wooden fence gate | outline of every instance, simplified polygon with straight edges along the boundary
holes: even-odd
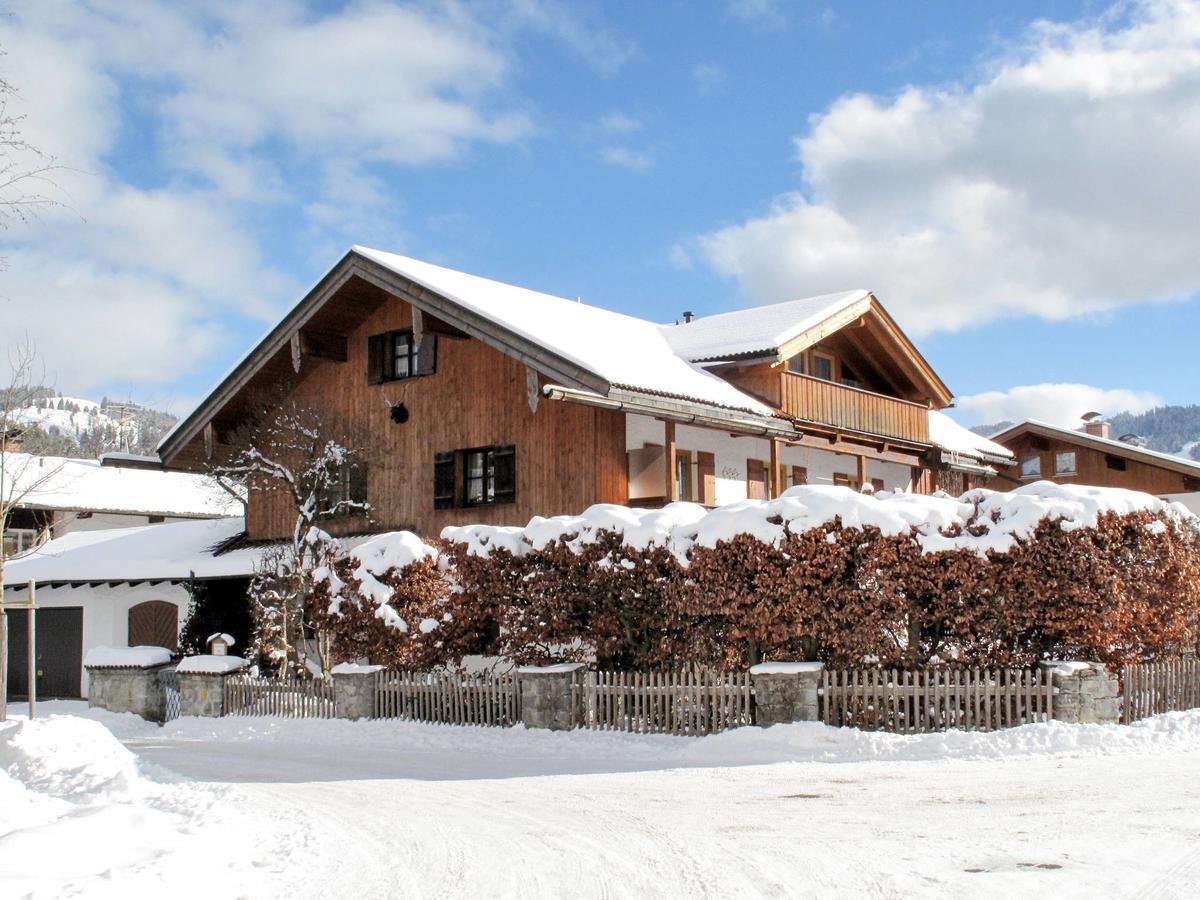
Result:
[[[293,718],[335,718],[334,684],[324,678],[271,678],[236,673],[224,679],[223,692],[224,714],[238,716],[269,715]]]
[[[511,726],[521,721],[519,685],[515,673],[473,676],[453,673],[437,673],[382,670],[376,674],[375,718],[401,718],[424,722],[495,726]]]
[[[581,727],[644,733],[667,733],[679,735],[704,735],[753,724],[753,698],[751,677],[748,672],[732,673],[695,669],[676,672],[649,672],[585,671],[578,674],[572,687],[577,719]]]
[[[1139,719],[1166,712],[1200,708],[1200,662],[1194,654],[1176,659],[1152,663],[1124,665],[1121,672],[1121,703],[1123,724],[1129,724]]]

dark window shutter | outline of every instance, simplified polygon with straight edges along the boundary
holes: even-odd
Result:
[[[697,469],[697,478],[699,490],[699,502],[704,505],[709,506],[715,505],[716,486],[715,481],[715,454],[708,452],[698,451],[696,455]]]
[[[434,464],[434,509],[453,508],[454,504],[456,475],[455,468],[455,454],[451,452],[435,453]]]
[[[766,467],[764,461],[753,459],[747,459],[747,498],[754,500],[766,499]]]
[[[510,446],[496,448],[493,455],[494,467],[494,502],[503,503],[515,502],[516,481],[515,446]]]
[[[368,338],[368,384],[375,384],[382,383],[384,379],[384,366],[388,348],[388,335],[375,335]]]
[[[806,467],[800,466],[792,466],[792,486],[805,485],[808,483],[807,478],[807,471]]]
[[[348,495],[346,499],[355,503],[364,504],[368,503],[368,469],[365,463],[357,462],[350,467],[348,475]],[[358,507],[348,510],[349,515],[365,515],[364,511]]]
[[[437,335],[429,334],[423,336],[418,349],[416,375],[429,375],[434,373],[436,369],[437,343]]]
[[[873,478],[871,482],[873,489],[876,492],[885,490],[885,483],[883,479]]]

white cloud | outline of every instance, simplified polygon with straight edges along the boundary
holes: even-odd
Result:
[[[782,10],[780,0],[727,0],[726,6],[730,14],[739,19],[746,22],[774,25],[781,25],[787,20]]]
[[[600,159],[608,165],[624,168],[637,173],[643,173],[651,169],[655,163],[655,157],[650,151],[637,149],[621,145],[603,146],[599,151]]]
[[[535,133],[532,111],[511,86],[517,36],[532,29],[562,43],[599,71],[614,72],[634,50],[553,0],[529,0],[508,8],[358,3],[324,14],[297,0],[235,4],[176,4],[151,0],[92,0],[83,4],[28,4],[0,21],[0,74],[18,86],[25,136],[65,166],[56,176],[62,207],[9,234],[8,269],[0,298],[0,336],[31,334],[62,387],[78,392],[110,384],[170,385],[212,353],[229,355],[220,340],[233,319],[271,319],[301,288],[266,261],[258,236],[271,216],[292,216],[309,252],[333,259],[354,239],[397,244],[402,236],[397,213],[404,208],[380,174],[384,167],[431,165],[461,157],[477,147],[515,144]],[[623,164],[639,165],[636,152]]]
[[[1061,319],[1133,303],[1186,297],[1200,289],[1200,260],[1194,237],[1200,200],[1200,4],[1178,0],[1150,0],[1093,22],[1068,25],[1037,24],[1020,49],[992,60],[983,77],[966,86],[908,88],[891,100],[856,94],[839,99],[794,142],[804,175],[805,189],[779,195],[765,214],[700,237],[693,244],[714,269],[737,280],[748,298],[759,303],[856,286],[873,288],[914,334],[952,330],[1008,316],[1029,315]]]
[[[1061,383],[1046,383],[1014,387],[1006,391],[993,391],[957,398],[955,416],[970,425],[1035,419],[1062,426],[1077,426],[1085,413],[1096,411],[1108,415],[1124,412],[1139,413],[1163,404],[1163,398],[1155,393],[1125,389],[1107,389],[1083,384]]]

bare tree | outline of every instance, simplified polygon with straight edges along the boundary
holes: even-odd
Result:
[[[18,90],[6,80],[0,78],[0,228],[7,229],[11,224],[27,222],[42,210],[60,204],[46,195],[56,187],[52,177],[53,173],[61,169],[55,160],[27,142],[22,135],[21,126],[25,116],[13,114],[10,110],[10,102]]]
[[[285,502],[292,520],[290,540],[265,552],[251,585],[251,599],[257,621],[257,651],[285,670],[306,671],[313,643],[323,672],[328,670],[327,640],[311,624],[308,612],[314,573],[330,566],[340,550],[337,540],[326,533],[321,525],[344,519],[370,520],[371,507],[366,498],[367,450],[364,442],[339,415],[316,405],[302,404],[288,397],[287,386],[283,386],[253,402],[245,423],[231,437],[209,469],[222,483],[235,482],[251,492],[273,495],[267,502]]]
[[[11,548],[8,537],[10,516],[29,496],[42,488],[59,474],[61,466],[43,466],[41,459],[19,452],[21,437],[29,426],[20,418],[20,411],[31,405],[41,389],[44,373],[37,371],[37,353],[32,342],[26,337],[9,352],[10,376],[6,386],[0,389],[0,610],[4,605],[4,568]],[[7,701],[8,638],[7,614],[0,614],[0,721],[4,720]]]

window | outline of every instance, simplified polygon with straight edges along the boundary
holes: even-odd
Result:
[[[347,518],[366,514],[367,498],[367,469],[364,463],[353,463],[342,467],[321,497],[321,515],[326,518]]]
[[[858,388],[861,387],[861,383],[854,371],[843,363],[841,370],[841,383],[846,386]]]
[[[680,500],[693,501],[697,499],[694,491],[695,485],[692,468],[693,461],[691,452],[676,450],[675,481],[676,497]]]
[[[806,374],[805,357],[803,351],[787,360],[787,370],[793,373],[802,374]]]
[[[834,381],[834,361],[833,357],[819,353],[813,353],[813,369],[812,374],[816,377],[823,380],[830,381]]]
[[[1106,457],[1106,466],[1110,469],[1120,471],[1125,471],[1127,467],[1125,458],[1109,454]]]
[[[1074,451],[1064,451],[1055,454],[1055,474],[1074,474],[1076,471],[1076,455]]]
[[[454,508],[456,480],[455,454],[451,452],[435,454],[434,463],[434,509]]]
[[[165,522],[165,517],[161,515],[149,515],[148,518],[148,524],[157,524]]]
[[[1039,476],[1041,473],[1041,457],[1036,455],[1026,457],[1022,460],[1021,467],[1021,473],[1022,477],[1028,477]]]
[[[16,528],[8,528],[3,535],[3,547],[5,557],[14,557],[28,551],[37,545],[38,539],[38,531],[34,529]]]
[[[418,343],[410,329],[371,336],[368,341],[368,381],[372,384],[432,374],[436,367],[436,335],[427,335]]]
[[[475,506],[496,503],[509,503],[515,501],[515,446],[480,448],[462,451],[464,476],[463,506]]]

